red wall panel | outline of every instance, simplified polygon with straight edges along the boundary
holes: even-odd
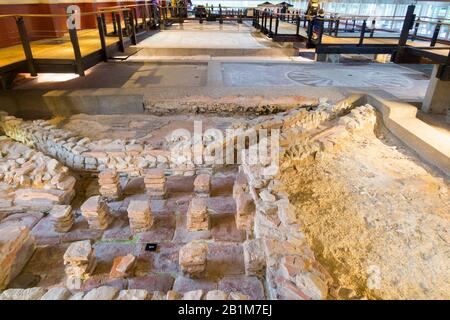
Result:
[[[25,23],[28,34],[31,40],[58,37],[62,36],[67,30],[65,17],[25,17]],[[6,5],[0,5],[0,15],[7,14],[65,14],[68,4],[10,4]],[[20,40],[16,24],[14,18],[0,18],[0,48],[9,46],[19,44]],[[135,1],[115,1],[95,3],[76,3],[80,8],[82,12],[94,12],[101,8],[130,4],[135,4]],[[96,28],[96,21],[95,15],[90,16],[81,16],[81,29],[90,28]],[[111,23],[111,15],[107,13],[106,17],[107,23]]]

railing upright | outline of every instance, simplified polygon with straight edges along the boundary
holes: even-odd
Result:
[[[270,29],[268,33],[270,37],[271,35],[272,37],[272,25],[273,15],[271,12],[270,17],[269,29]]]
[[[104,15],[97,15],[96,20],[97,18],[97,22],[100,40],[102,50],[103,60],[105,62],[107,62],[108,58],[108,54],[107,49],[105,38],[104,22],[103,17],[104,19]]]
[[[24,52],[27,61],[28,69],[29,72],[31,76],[37,76],[36,68],[34,64],[34,60],[33,56],[29,39],[27,33],[23,17],[16,17],[16,22],[19,34]]]
[[[129,22],[131,31],[130,38],[132,44],[135,45],[137,44],[136,28],[135,21],[135,12],[134,10],[130,10],[129,13],[130,14],[129,18]]]
[[[116,35],[117,35],[118,31],[116,18],[116,14],[115,12],[111,12],[112,19],[113,29],[113,34]]]
[[[399,40],[399,46],[403,46],[406,45],[409,35],[409,30],[414,26],[415,14],[414,16],[415,5],[409,5],[407,9],[407,10],[403,25],[400,35]]]
[[[434,31],[430,44],[431,47],[434,47],[436,45],[440,30],[442,22],[439,20],[436,25]]]
[[[414,30],[412,38],[412,40],[415,40],[417,36],[418,31],[420,23],[420,20],[418,19],[415,24]]]
[[[278,33],[279,21],[279,17],[277,14],[275,24],[275,37]]]
[[[363,20],[363,22],[360,35],[359,40],[358,46],[361,46],[363,43],[365,35],[366,29],[366,20]]]
[[[102,20],[102,24],[103,30],[105,37],[107,34],[107,29],[106,18],[104,13],[101,13],[100,15]]]
[[[69,28],[69,34],[74,53],[75,63],[76,70],[78,75],[83,76],[85,75],[81,52],[76,28]]]
[[[125,47],[123,38],[123,34],[121,22],[120,12],[115,14],[115,18],[117,23],[117,31],[119,38],[119,49],[122,53],[123,52],[125,51]]]

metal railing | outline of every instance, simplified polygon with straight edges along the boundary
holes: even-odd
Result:
[[[8,14],[0,15],[0,19],[11,19],[16,25],[20,49],[18,52],[17,45],[0,48],[0,60],[5,61],[0,66],[0,78],[5,88],[5,73],[13,71],[21,72],[28,71],[32,76],[36,76],[38,72],[74,72],[84,77],[86,69],[101,61],[107,61],[113,49],[124,52],[127,45],[137,43],[137,36],[142,32],[150,30],[157,22],[155,15],[151,15],[153,9],[148,3],[134,5],[108,7],[102,8],[97,11],[76,13],[80,20],[80,26],[68,27],[67,20],[74,17],[70,13],[64,14]],[[37,26],[46,25],[45,19],[51,20],[52,30],[42,30],[37,27],[33,29],[33,22],[38,21]],[[107,39],[112,36],[115,39]]]
[[[300,10],[290,11],[285,13],[281,13],[276,10],[261,10],[257,9],[254,13],[253,18],[253,26],[259,29],[270,37],[305,37],[305,32],[309,45],[316,45],[321,44],[324,35],[335,38],[358,38],[358,45],[363,45],[366,38],[400,38],[402,28],[404,23],[405,17],[394,16],[390,17],[382,16],[378,17],[358,16],[355,15],[337,16],[326,15],[322,17],[314,16],[308,16]],[[415,21],[415,26],[413,30],[407,34],[409,40],[430,40],[431,46],[435,46],[437,42],[444,42],[448,41],[448,30],[446,36],[439,36],[443,28],[450,29],[450,23],[439,20],[434,21],[417,18]],[[417,32],[421,24],[433,25],[433,34],[429,37],[424,36]],[[380,27],[380,25],[399,25],[395,28],[390,28]],[[291,27],[281,27],[282,22],[292,25]]]

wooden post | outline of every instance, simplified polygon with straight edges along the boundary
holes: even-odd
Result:
[[[268,34],[270,35],[268,36],[272,36],[272,27],[273,15],[271,12],[270,17],[269,30]]]
[[[116,15],[113,11],[111,14],[112,16],[113,30],[113,34],[116,35],[117,35],[118,30],[117,26]]]
[[[275,23],[275,35],[279,34],[278,33],[279,21],[279,16],[277,15]]]
[[[36,67],[35,69],[33,54],[32,56],[32,51],[30,43],[28,37],[23,17],[17,17],[16,22],[19,34],[24,52],[27,61],[28,69],[29,72],[31,76],[37,76]]]
[[[417,36],[418,30],[420,23],[420,19],[417,19],[416,24],[415,22],[414,32],[412,38],[412,40],[415,40]]]
[[[101,13],[102,25],[105,37],[107,35],[107,31],[106,18],[104,13]]]
[[[414,23],[415,17],[414,13],[415,5],[409,5],[407,9],[407,11],[402,28],[399,39],[399,46],[403,46],[406,45],[409,34],[409,30],[413,27]]]
[[[103,14],[101,15],[97,15],[97,22],[102,51],[103,55],[103,61],[107,62],[108,60],[108,55],[106,43],[105,38],[105,31],[103,25],[104,20],[103,19],[104,15]]]
[[[121,31],[124,32],[125,35],[130,36],[131,32],[130,23],[130,15],[128,10],[122,11],[123,12],[123,16],[124,26],[126,28]]]
[[[123,52],[125,51],[125,47],[123,37],[122,27],[121,22],[120,12],[118,13],[115,14],[115,15],[117,23],[118,30],[119,42],[119,49],[122,53]]]
[[[361,30],[358,46],[360,46],[364,43],[363,42],[365,36],[366,26],[366,20],[363,20],[362,28]]]
[[[135,14],[134,10],[130,10],[130,18],[129,20],[131,32],[130,39],[132,44],[135,45],[137,44],[136,30],[135,21]]]
[[[77,33],[77,29],[75,28],[69,28],[69,33],[74,53],[76,70],[78,75],[83,76],[85,75],[84,70],[83,62],[82,61],[82,57],[79,44]]]
[[[146,1],[145,0],[145,4],[143,8],[141,8],[142,18],[142,26],[144,30],[149,31],[149,24],[147,22],[148,14]]]
[[[264,30],[263,28],[263,33],[266,33],[267,31],[267,17],[268,13],[266,12],[264,12],[263,22]]]
[[[440,30],[442,22],[439,20],[436,25],[434,31],[430,44],[431,47],[434,47],[436,44]]]
[[[134,26],[136,32],[137,30],[139,25],[138,24],[138,17],[136,7],[132,7],[131,10],[132,15],[134,18]]]
[[[150,29],[150,24],[152,20],[151,10],[149,10],[147,0],[145,0],[144,3],[145,20],[146,30],[149,31]],[[147,19],[148,17],[148,21],[147,23]]]

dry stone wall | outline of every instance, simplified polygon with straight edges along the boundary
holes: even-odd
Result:
[[[300,225],[298,225],[295,211],[290,203],[288,195],[280,191],[279,182],[276,177],[267,174],[270,162],[266,165],[252,165],[244,162],[239,169],[247,178],[249,193],[254,199],[256,210],[253,223],[253,230],[254,238],[260,242],[265,256],[265,273],[268,296],[272,299],[326,299],[333,280],[329,273],[316,259],[305,238]],[[328,128],[322,128],[319,134],[316,129],[326,120],[333,120],[341,114],[348,112],[347,108],[339,110],[327,107],[315,110],[298,122],[294,122],[294,126],[286,125],[282,137],[289,137],[289,142],[283,143],[287,147],[281,147],[281,170],[285,164],[291,165],[296,161],[300,161],[310,157],[313,159],[320,156],[320,152],[328,152],[356,130],[373,130],[376,122],[376,113],[374,108],[369,105],[365,105],[351,110],[348,114],[337,119],[337,124]],[[247,252],[246,271],[250,273],[255,266],[260,270],[263,265],[261,257],[251,258],[254,252]],[[303,139],[304,128],[314,135],[311,139]],[[299,135],[300,139],[291,139],[295,134]],[[236,188],[238,193],[243,188]],[[247,250],[252,249],[249,245]]]
[[[56,160],[52,159],[40,152],[32,149],[23,144],[16,142],[5,136],[0,136],[0,211],[12,208],[16,210],[20,207],[45,208],[49,208],[54,204],[68,204],[73,198],[75,194],[74,187],[77,180],[69,173],[69,169]]]
[[[194,175],[197,167],[185,163],[181,163],[176,159],[172,159],[169,150],[154,149],[153,146],[139,143],[134,140],[125,141],[121,140],[103,140],[93,141],[86,137],[78,136],[72,132],[58,128],[49,121],[42,120],[28,121],[0,112],[0,126],[8,137],[41,151],[47,155],[60,161],[70,168],[77,170],[97,172],[110,169],[129,176],[141,176],[147,168],[161,168],[174,175]]]

